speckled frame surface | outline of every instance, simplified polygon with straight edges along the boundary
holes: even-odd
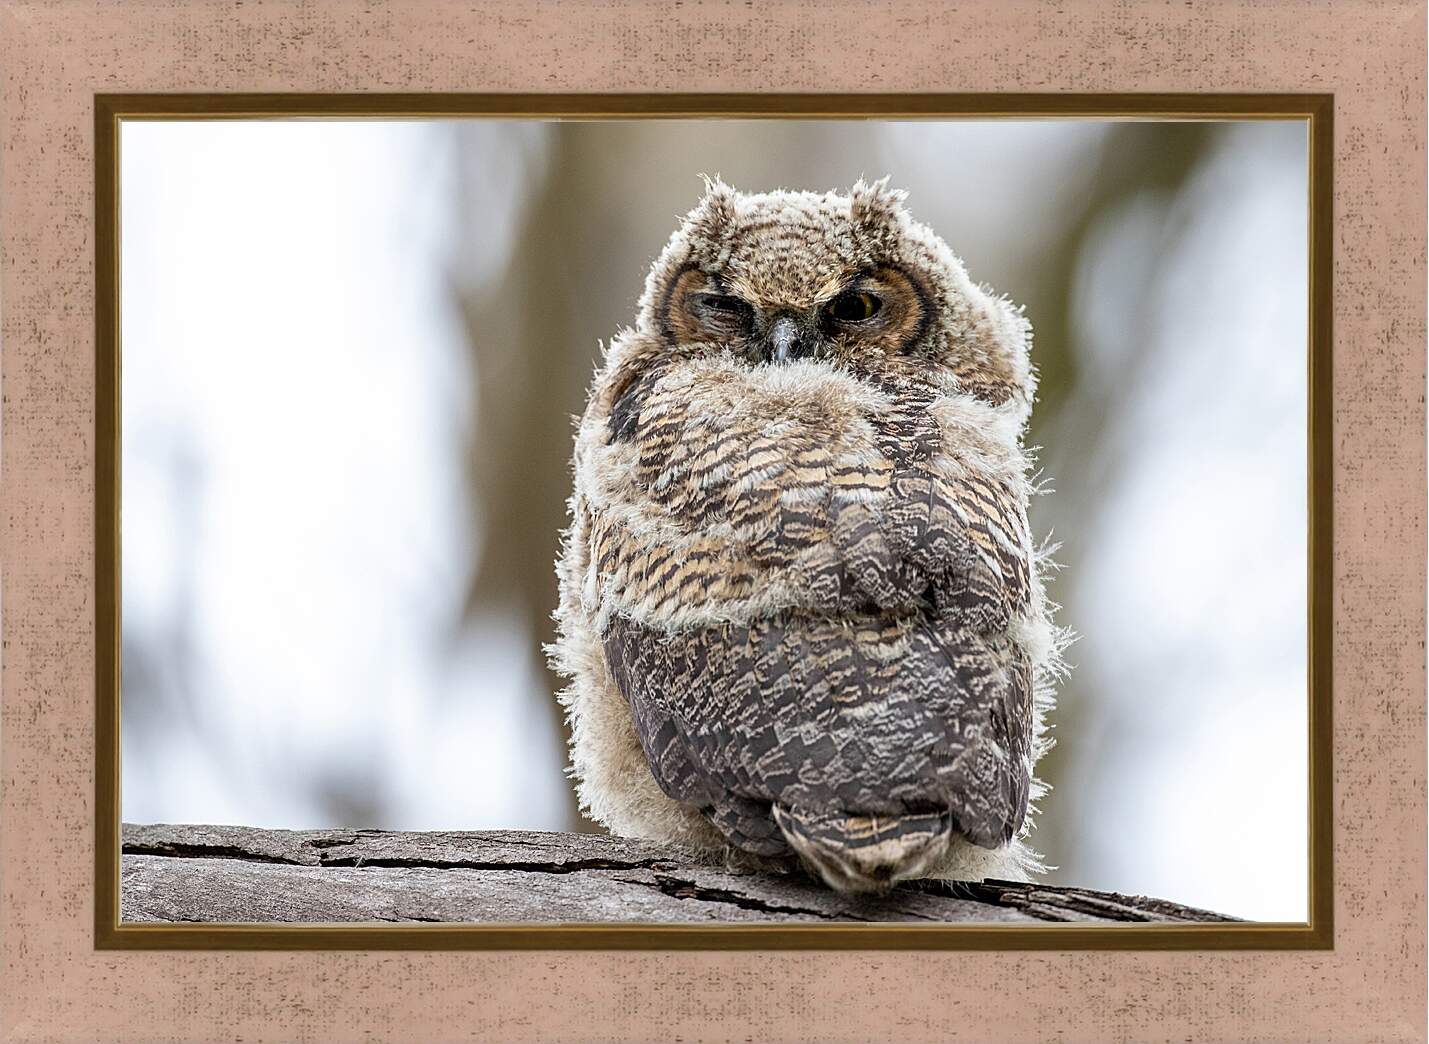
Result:
[[[137,2],[122,4],[0,2],[0,390],[0,459],[3,716],[0,733],[0,908],[4,978],[0,1033],[12,1040],[707,1039],[1423,1040],[1425,1011],[1425,413],[1425,8],[1421,2],[1206,4],[1010,2],[952,6],[939,2],[612,3],[578,10],[543,3],[426,4]],[[412,952],[191,952],[95,949],[95,282],[94,95],[130,92],[751,92],[1281,92],[1335,95],[1333,420],[1334,949],[1302,952]]]

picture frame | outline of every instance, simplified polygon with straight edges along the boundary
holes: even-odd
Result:
[[[340,84],[291,77],[314,84],[311,94],[257,93],[252,78],[195,94],[126,77],[120,91],[109,80],[55,99],[68,128],[92,122],[92,140],[71,134],[59,156],[4,175],[11,199],[45,200],[51,214],[65,213],[67,243],[91,234],[93,272],[26,264],[23,247],[41,253],[34,216],[11,203],[2,293],[19,305],[6,325],[5,375],[19,374],[6,390],[6,764],[27,767],[13,776],[7,769],[6,921],[31,938],[46,918],[62,925],[62,948],[81,957],[65,981],[82,984],[98,973],[128,989],[128,1002],[176,988],[145,974],[146,956],[129,950],[355,950],[369,953],[390,949],[541,951],[493,964],[495,955],[465,954],[448,968],[481,969],[505,983],[477,1017],[491,1033],[513,1028],[522,967],[573,977],[554,989],[569,1000],[600,992],[618,974],[638,974],[660,962],[667,973],[644,987],[640,1006],[675,1005],[663,1029],[685,1025],[698,1005],[669,984],[709,972],[711,991],[751,989],[753,976],[717,949],[763,950],[762,968],[821,961],[830,977],[823,990],[871,965],[891,984],[912,962],[955,959],[937,949],[995,950],[966,956],[977,972],[961,983],[932,983],[917,999],[923,1013],[903,1029],[914,1039],[956,1015],[1015,1039],[1054,1006],[1029,995],[1029,1009],[1010,1022],[971,1014],[969,997],[1001,976],[1036,970],[1085,987],[1097,974],[1080,949],[1166,951],[1155,955],[1105,954],[1099,967],[1118,969],[1122,986],[1150,987],[1158,999],[1149,1013],[1107,1010],[1107,997],[1093,988],[1073,1007],[1104,1034],[1201,1033],[1225,1038],[1251,1025],[1308,1028],[1333,1009],[1395,1020],[1387,1032],[1409,1040],[1416,1002],[1422,1010],[1423,890],[1416,900],[1407,879],[1423,878],[1423,553],[1416,552],[1416,571],[1402,569],[1403,548],[1377,546],[1361,534],[1424,529],[1422,446],[1406,445],[1416,430],[1422,444],[1423,400],[1412,398],[1416,377],[1423,378],[1422,230],[1397,234],[1419,243],[1415,261],[1371,258],[1349,215],[1387,215],[1391,203],[1423,217],[1423,186],[1368,168],[1362,139],[1391,133],[1364,119],[1368,103],[1338,79],[1268,94],[1246,89],[1208,94],[1184,75],[1163,94],[1125,94],[1104,83],[1039,93],[1008,93],[992,76],[987,89],[943,94],[920,87],[902,93],[617,91],[466,93],[430,77],[419,91],[343,93]],[[1103,930],[1061,926],[1010,934],[1004,929],[947,929],[938,939],[889,926],[675,930],[649,926],[591,928],[424,926],[420,928],[120,925],[118,921],[117,448],[115,121],[167,116],[539,116],[919,115],[1307,118],[1311,128],[1311,920],[1304,926],[1138,926]],[[1229,955],[1240,969],[1262,964],[1270,976],[1248,989],[1261,1000],[1230,1014],[1179,1010],[1174,1002],[1189,975],[1209,994],[1233,987],[1224,980]],[[9,1027],[33,1034],[65,1024],[123,1030],[122,1014],[97,1011],[77,986],[59,1005],[27,1010]],[[92,844],[93,868],[68,866],[63,895],[81,901],[22,908],[17,896],[43,892],[44,863]],[[323,959],[343,970],[345,989],[381,974],[384,964],[354,955],[306,954],[311,970],[299,974],[301,992],[312,995]],[[40,333],[45,322],[81,331],[92,301],[93,365],[75,365],[75,348],[57,356]],[[1371,287],[1401,327],[1385,334],[1389,349],[1364,356],[1378,320],[1345,303],[1346,293]],[[179,970],[177,978],[210,985],[216,997],[233,988],[219,985],[219,953],[151,957]],[[36,119],[8,82],[6,140],[19,151],[38,146]],[[1308,977],[1364,975],[1333,999],[1299,1010],[1289,1002]],[[38,19],[17,20],[19,69],[38,69],[46,52]],[[1369,901],[1366,875],[1392,873],[1373,887],[1404,903],[1397,925],[1359,924],[1390,906]],[[1404,651],[1373,680],[1346,626],[1361,626],[1369,649]],[[554,1009],[518,1033],[580,1033],[570,1011]],[[1423,112],[1400,117],[1393,145],[1423,151]],[[646,1033],[629,1013],[596,1006],[607,1036]],[[1392,592],[1394,621],[1363,616],[1371,597],[1364,575],[1374,575],[1378,590]],[[874,1035],[898,992],[890,984],[852,1032]],[[1345,479],[1376,463],[1389,478],[1372,501]],[[294,957],[246,954],[257,981],[271,981]],[[70,62],[91,46],[98,27],[72,23],[58,34],[70,42]],[[27,845],[39,836],[38,809],[65,810],[57,841]],[[80,534],[48,521],[61,498],[91,522]],[[1348,418],[1360,409],[1399,439],[1368,440]],[[450,1025],[450,1007],[417,1012],[403,1031]],[[773,1032],[796,1036],[830,1014],[812,1014],[808,1002],[799,1007],[805,1023],[781,1021]],[[57,196],[43,179],[47,164],[61,164],[73,197]],[[1411,959],[1365,976],[1363,958],[1388,964],[1391,936]],[[274,55],[285,23],[279,15],[258,36],[262,53]],[[50,318],[39,317],[39,293],[59,293],[72,304]],[[442,16],[407,12],[403,33],[430,32]],[[69,764],[58,775],[68,782],[56,788],[34,770],[41,760]],[[1369,853],[1384,852],[1383,826],[1395,823],[1392,871]],[[1176,49],[1154,33],[1154,15],[1141,10],[1135,25],[1160,47]],[[593,962],[595,954],[553,951],[700,951],[699,953],[623,953],[618,961]],[[358,1007],[374,1020],[389,994],[368,991]],[[1375,372],[1403,398],[1370,400]],[[440,968],[441,952],[419,955],[409,967]],[[1372,795],[1412,795],[1402,806],[1375,805]],[[1389,720],[1410,714],[1408,735],[1385,731]],[[93,641],[67,648],[64,637],[82,627]],[[1329,15],[1314,23],[1317,41],[1333,36]],[[317,1031],[342,1035],[319,1015],[306,1016]],[[93,705],[77,694],[85,676],[93,679]],[[574,29],[558,30],[559,47],[575,48]],[[58,532],[66,557],[40,547]],[[1384,58],[1346,49],[1344,63]],[[1357,352],[1360,370],[1341,363],[1342,352]],[[211,47],[223,36],[212,24],[203,40]],[[91,215],[73,204],[94,192]],[[153,26],[124,30],[132,44]],[[1272,962],[1271,950],[1307,949]],[[1247,10],[1214,23],[1224,32]],[[671,53],[672,36],[649,45]],[[1384,754],[1373,765],[1362,757],[1373,748]],[[654,22],[675,34],[679,19]],[[821,1026],[835,1036],[854,1024]],[[92,791],[79,786],[92,765]],[[73,814],[92,803],[93,819]],[[183,20],[194,13],[167,12],[165,18]],[[1280,31],[1311,32],[1279,21]],[[70,692],[63,707],[49,693]]]
[[[631,94],[576,96],[526,95],[97,95],[95,102],[97,426],[95,518],[106,521],[97,530],[96,793],[95,941],[99,948],[434,949],[983,949],[1329,948],[1333,943],[1332,807],[1329,798],[1331,720],[1330,567],[1332,512],[1329,349],[1331,334],[1333,99],[1326,95],[876,95],[768,95]],[[120,372],[119,129],[125,121],[374,118],[416,119],[438,117],[468,119],[550,119],[596,121],[640,119],[971,119],[1303,120],[1307,128],[1310,329],[1306,353],[1308,401],[1308,528],[1309,918],[1302,924],[1262,922],[1085,924],[1072,921],[1032,925],[908,923],[764,924],[564,923],[353,925],[133,923],[122,920],[120,906],[120,743],[122,674],[120,625]]]

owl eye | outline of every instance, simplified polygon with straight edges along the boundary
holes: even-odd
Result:
[[[712,293],[701,293],[693,296],[694,311],[704,325],[719,335],[740,335],[749,333],[753,318],[753,309],[748,303],[736,296]]]
[[[864,291],[850,291],[840,295],[829,304],[827,311],[829,316],[838,322],[860,322],[870,319],[880,311],[883,302],[877,295]]]
[[[747,314],[749,307],[744,301],[737,297],[731,295],[709,294],[701,294],[697,299],[699,305],[703,308],[711,311],[739,315]]]

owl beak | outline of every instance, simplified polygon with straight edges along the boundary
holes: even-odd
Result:
[[[780,316],[771,326],[766,336],[768,356],[771,362],[783,364],[796,359],[810,357],[813,353],[812,343],[795,319],[788,316]]]

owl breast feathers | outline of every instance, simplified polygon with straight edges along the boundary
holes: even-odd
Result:
[[[778,192],[747,196],[714,182],[652,268],[634,325],[613,339],[577,434],[571,520],[558,570],[562,590],[554,663],[572,682],[562,695],[573,730],[573,767],[583,808],[615,832],[740,850],[754,860],[800,860],[835,889],[870,892],[911,876],[1024,878],[1037,862],[1024,843],[1050,694],[1062,636],[1052,625],[1026,517],[1029,462],[1020,443],[1033,392],[1026,321],[1004,301],[976,288],[943,242],[907,216],[901,195],[882,183],[856,185],[849,195]]]

